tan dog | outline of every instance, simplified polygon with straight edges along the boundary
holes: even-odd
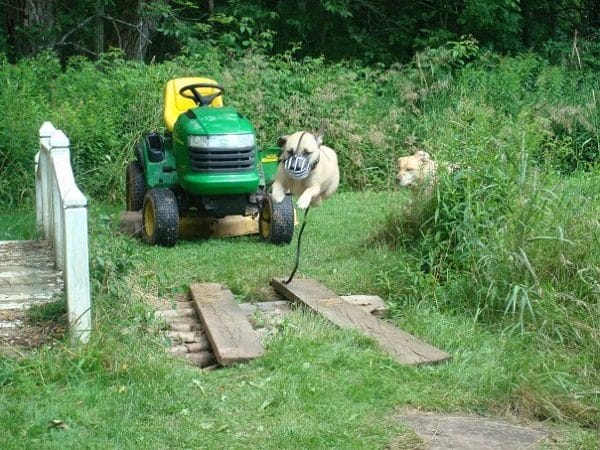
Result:
[[[410,156],[406,156],[398,158],[397,168],[396,181],[400,186],[407,187],[411,187],[421,185],[427,185],[431,186],[435,180],[437,169],[437,163],[431,159],[429,153],[419,150]]]
[[[306,209],[310,206],[319,206],[321,202],[335,193],[339,184],[339,172],[337,156],[334,150],[322,144],[323,133],[314,134],[306,131],[301,131],[279,138],[278,143],[282,150],[280,161],[272,188],[272,198],[277,203],[281,202],[288,191],[297,198],[297,208]]]

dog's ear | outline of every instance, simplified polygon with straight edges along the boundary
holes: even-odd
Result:
[[[289,138],[289,135],[283,135],[285,136],[280,136],[278,139],[277,144],[279,147],[283,147],[286,143],[288,138]]]
[[[313,133],[313,135],[318,146],[321,146],[323,143],[323,137],[324,133],[322,130],[316,131],[318,132]]]
[[[429,161],[430,159],[430,154],[422,150],[420,150],[416,152],[415,155],[416,156],[424,162]]]

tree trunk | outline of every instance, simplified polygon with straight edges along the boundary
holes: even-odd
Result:
[[[51,28],[54,22],[53,10],[54,0],[10,0],[3,3],[5,12],[3,22],[8,45],[12,48],[15,56],[27,56],[36,52],[48,44],[52,38]]]
[[[131,59],[144,60],[148,46],[151,42],[151,38],[156,29],[155,19],[151,13],[151,4],[157,2],[137,0],[133,6],[129,11],[124,13],[124,20],[128,23],[121,32],[121,47],[127,59]]]
[[[27,0],[25,3],[25,25],[31,27],[36,27],[34,26],[49,28],[53,23],[53,18],[52,14],[53,8],[53,0]]]
[[[95,34],[94,38],[95,42],[95,51],[98,56],[104,51],[104,27],[105,5],[105,0],[96,0],[95,9],[96,18],[95,19]]]

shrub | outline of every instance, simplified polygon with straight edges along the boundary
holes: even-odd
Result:
[[[577,170],[592,170],[600,155],[599,122],[596,95],[600,82],[585,68],[555,67],[537,55],[525,54],[508,57],[479,51],[475,40],[466,38],[418,53],[410,64],[367,67],[350,62],[332,63],[320,58],[295,59],[294,49],[273,58],[252,52],[233,58],[210,46],[161,63],[145,64],[125,61],[118,52],[108,53],[95,62],[79,57],[70,59],[63,68],[50,53],[12,65],[3,60],[0,78],[1,101],[6,118],[0,127],[0,168],[11,175],[1,178],[5,194],[0,204],[4,207],[22,202],[33,196],[32,160],[37,144],[37,131],[42,122],[49,119],[70,138],[76,179],[87,197],[121,203],[123,198],[123,172],[127,161],[132,158],[135,142],[147,131],[162,129],[162,89],[167,79],[180,76],[201,75],[216,79],[226,87],[225,102],[240,109],[255,125],[260,145],[273,145],[279,135],[302,129],[325,128],[325,142],[339,153],[343,189],[391,189],[396,157],[418,147],[427,149],[437,160],[463,162],[475,158],[493,160],[500,147],[518,149],[524,144],[535,165],[567,173]]]
[[[592,345],[598,337],[597,327],[600,266],[593,256],[600,251],[600,234],[597,225],[599,191],[574,203],[580,186],[562,186],[528,165],[527,155],[522,152],[518,164],[505,164],[477,165],[454,174],[441,177],[433,193],[417,192],[406,206],[389,214],[386,225],[375,238],[409,252],[411,264],[392,265],[383,270],[382,277],[391,296],[398,302],[434,301],[448,312],[467,313],[476,319],[492,323],[503,323],[507,329],[523,333],[535,330],[541,336],[573,343]],[[406,285],[415,281],[424,289],[418,293],[407,290]],[[597,183],[588,185],[590,190],[598,188]]]

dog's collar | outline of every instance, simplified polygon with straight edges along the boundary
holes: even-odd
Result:
[[[317,166],[320,161],[320,154],[319,154],[316,160],[312,163],[311,164],[310,170],[312,171]]]

